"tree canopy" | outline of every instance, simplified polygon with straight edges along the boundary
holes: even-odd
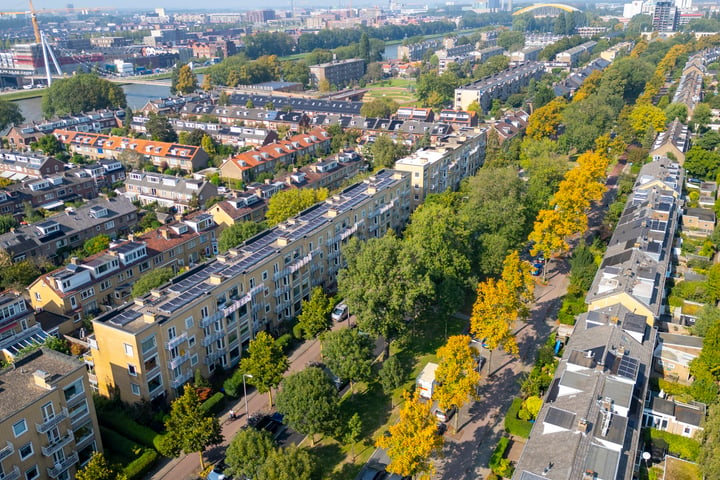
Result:
[[[16,103],[0,98],[0,131],[11,124],[20,124],[25,120],[21,113],[19,105]]]
[[[134,284],[132,290],[132,297],[139,297],[143,296],[155,288],[167,282],[175,276],[173,269],[169,267],[165,267],[163,268],[155,269],[148,272],[141,276]]]
[[[94,452],[89,462],[82,468],[77,471],[75,476],[76,480],[127,480],[126,475],[122,471],[120,465],[111,465],[101,452]]]
[[[224,252],[234,247],[238,246],[247,239],[263,231],[267,227],[262,223],[250,221],[245,221],[236,223],[224,229],[221,233],[218,240],[218,247],[220,252]]]
[[[96,254],[101,252],[109,247],[111,239],[108,235],[100,234],[85,241],[83,245],[83,250],[84,254],[88,256]]]
[[[106,108],[125,108],[127,104],[125,94],[119,85],[101,78],[94,74],[87,74],[79,73],[70,77],[56,80],[52,84],[47,90],[42,101],[42,109],[45,116],[73,114]]]
[[[316,463],[314,458],[307,450],[293,445],[289,447],[284,448],[271,452],[264,464],[258,470],[257,477],[248,477],[260,480],[311,480],[316,477]]]
[[[232,440],[226,451],[226,456],[225,461],[229,467],[226,472],[237,477],[244,477],[252,479],[257,478],[258,472],[268,458],[275,450],[275,446],[273,441],[267,431],[248,428],[239,431]]]
[[[314,438],[316,434],[324,434],[331,435],[335,434],[340,426],[338,422],[339,406],[336,388],[329,376],[320,368],[311,366],[288,376],[282,381],[280,390],[277,397],[277,410],[283,414],[286,422],[296,431],[311,436],[311,442],[314,446]]]
[[[322,336],[322,347],[323,359],[330,370],[339,377],[351,381],[351,387],[354,391],[354,382],[369,380],[372,372],[373,354],[374,343],[368,335],[362,334],[355,328],[343,328],[338,330],[328,332]]]
[[[298,325],[302,331],[304,338],[309,339],[314,338],[323,332],[330,329],[332,322],[330,315],[333,308],[333,303],[321,287],[315,287],[312,291],[309,300],[303,300],[302,305],[301,312],[298,316]]]
[[[260,331],[250,343],[248,348],[247,355],[241,361],[238,369],[233,376],[225,382],[225,390],[234,395],[243,381],[243,374],[253,375],[247,378],[247,382],[256,387],[259,393],[268,393],[270,407],[272,407],[272,389],[279,385],[289,365],[288,360],[282,349],[267,332]]]
[[[326,199],[328,195],[328,190],[324,188],[315,189],[303,188],[301,189],[289,189],[283,190],[273,195],[268,201],[268,208],[266,214],[266,218],[269,225],[275,225],[297,214],[315,204]]]
[[[171,89],[171,93],[175,93],[186,94],[194,92],[198,87],[198,81],[196,76],[189,65],[186,64],[181,66],[177,70],[177,74],[172,76]]]
[[[460,410],[470,397],[475,395],[477,387],[480,381],[480,374],[477,369],[477,364],[475,358],[476,351],[470,347],[471,337],[464,335],[450,336],[445,344],[437,350],[438,366],[434,376],[439,385],[433,395],[438,402],[439,408],[446,410],[453,406],[458,407],[458,412],[455,416],[455,429],[458,429]]]
[[[362,117],[384,118],[388,118],[396,112],[399,107],[397,102],[390,98],[383,97],[381,98],[376,98],[362,105],[360,113]]]
[[[178,142],[178,136],[171,124],[169,118],[163,115],[159,115],[154,113],[150,113],[148,120],[145,124],[145,126],[147,133],[153,140],[165,142]]]
[[[202,454],[208,446],[220,444],[223,440],[222,430],[218,418],[203,409],[198,393],[192,385],[186,384],[183,395],[174,400],[171,405],[169,416],[165,422],[166,433],[160,446],[161,454],[168,457],[177,457],[182,453],[187,454],[197,452],[200,458],[201,469],[204,469],[204,462]]]

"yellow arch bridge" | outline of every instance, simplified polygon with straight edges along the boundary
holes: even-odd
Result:
[[[579,12],[579,9],[569,5],[557,3],[543,3],[541,4],[537,4],[525,7],[517,11],[512,14],[513,16],[520,15],[536,10],[540,9],[549,8],[553,8],[563,10],[567,12]]]

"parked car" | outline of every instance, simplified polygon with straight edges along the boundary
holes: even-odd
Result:
[[[208,480],[226,480],[227,478],[223,471],[227,468],[225,464],[221,462],[215,465],[206,478]]]
[[[344,302],[340,302],[333,310],[331,314],[331,319],[335,322],[339,322],[344,320],[349,317],[349,313],[348,306]]]
[[[439,407],[436,408],[434,412],[437,419],[442,422],[447,422],[456,412],[456,408],[457,407],[453,406],[448,409],[444,410]]]
[[[380,470],[375,467],[366,466],[363,474],[360,480],[380,480],[384,478],[386,474],[385,470]]]

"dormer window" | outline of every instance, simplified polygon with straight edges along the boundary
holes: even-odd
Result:
[[[102,218],[108,216],[108,211],[106,207],[97,206],[90,208],[90,216],[94,218]]]

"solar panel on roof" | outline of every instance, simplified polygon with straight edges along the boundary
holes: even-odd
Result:
[[[133,310],[128,310],[110,320],[110,324],[111,323],[121,326],[125,326],[127,324],[140,317],[141,313],[137,311]]]
[[[637,359],[624,355],[621,359],[618,368],[618,375],[628,378],[632,380],[636,380],[638,375],[639,367],[639,362]]]

